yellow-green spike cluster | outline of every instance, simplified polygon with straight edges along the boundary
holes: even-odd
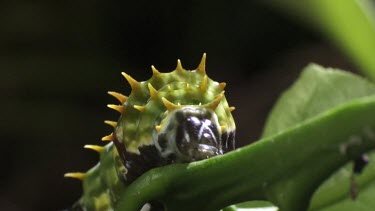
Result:
[[[131,86],[132,91],[125,101],[121,101],[124,97],[119,97],[111,92],[113,96],[120,100],[122,105],[109,105],[109,107],[120,112],[121,116],[117,124],[114,135],[119,142],[122,143],[128,152],[139,154],[139,148],[143,146],[154,145],[154,131],[162,129],[155,126],[161,126],[162,121],[166,116],[171,111],[182,106],[191,105],[200,106],[214,110],[217,114],[221,125],[225,126],[226,129],[234,129],[234,122],[223,92],[226,83],[218,83],[210,79],[206,74],[205,66],[206,62],[206,54],[204,54],[201,61],[196,70],[188,71],[183,68],[180,60],[177,60],[177,65],[174,71],[167,73],[161,73],[153,66],[151,66],[153,76],[149,80],[140,82],[137,81],[126,73],[121,73]],[[108,136],[106,140],[111,139]]]

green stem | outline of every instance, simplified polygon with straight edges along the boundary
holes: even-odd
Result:
[[[268,200],[283,210],[306,210],[312,194],[319,185],[338,168],[363,153],[375,147],[375,140],[367,131],[375,131],[375,97],[353,101],[323,114],[287,131],[224,155],[201,161],[188,164],[177,164],[151,170],[137,180],[120,194],[121,199],[115,210],[138,211],[146,201],[157,200],[163,202],[168,210],[178,210],[182,211],[195,210],[215,211],[235,203],[253,200]]]

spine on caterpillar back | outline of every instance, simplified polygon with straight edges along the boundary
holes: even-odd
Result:
[[[66,173],[65,177],[73,177],[83,180],[83,194],[80,200],[76,203],[75,207],[84,210],[112,210],[118,200],[118,193],[147,170],[177,162],[190,162],[204,159],[219,155],[234,149],[235,125],[231,112],[235,107],[229,107],[224,94],[225,83],[218,83],[208,77],[205,70],[206,55],[204,54],[197,69],[190,71],[184,69],[178,59],[176,69],[168,73],[161,73],[152,66],[153,76],[147,81],[139,82],[125,73],[121,73],[131,86],[132,91],[128,97],[116,92],[107,92],[119,100],[120,104],[107,106],[121,113],[118,121],[104,121],[115,129],[113,133],[101,139],[110,143],[104,146],[88,145],[84,146],[100,153],[100,162],[94,167],[85,173]]]

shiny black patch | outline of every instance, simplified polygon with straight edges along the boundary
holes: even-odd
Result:
[[[121,158],[122,163],[126,168],[128,172],[124,175],[118,175],[124,180],[125,184],[129,184],[136,180],[140,176],[147,171],[153,168],[160,167],[169,164],[166,159],[162,158],[160,154],[154,145],[139,147],[140,155],[131,152],[127,152],[124,146],[115,139],[114,142]]]
[[[194,116],[192,116],[187,118],[180,122],[177,129],[176,138],[176,144],[180,151],[186,153],[192,150],[195,150],[198,144],[201,144],[214,147],[210,151],[214,150],[218,152],[212,152],[218,154],[221,149],[221,143],[218,129],[210,119],[205,118],[201,118]],[[199,155],[198,150],[196,155],[192,154],[192,159],[196,160],[203,159]]]
[[[217,122],[213,122],[214,118],[213,117],[214,113],[212,111],[204,109],[200,109],[195,107],[185,108],[178,111],[174,114],[176,123],[175,125],[168,125],[170,131],[175,130],[176,134],[175,140],[179,153],[179,157],[180,161],[187,162],[205,159],[214,156],[219,155],[223,153],[222,148],[222,143],[220,139],[219,130],[219,126]]]

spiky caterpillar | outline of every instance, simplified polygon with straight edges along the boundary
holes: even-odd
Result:
[[[152,168],[158,167],[177,162],[190,162],[204,159],[221,154],[234,149],[235,125],[231,112],[235,107],[229,107],[224,95],[225,83],[215,82],[206,75],[205,68],[206,55],[204,54],[197,69],[190,71],[184,70],[179,59],[176,69],[168,73],[161,73],[152,66],[153,75],[148,81],[138,82],[126,73],[122,73],[132,88],[131,94],[127,97],[116,92],[107,92],[120,101],[119,105],[108,105],[108,107],[118,111],[121,115],[117,122],[111,121],[104,122],[114,127],[114,132],[102,138],[103,141],[111,141],[105,146],[88,145],[84,146],[100,153],[100,162],[85,173],[68,173],[64,176],[83,179],[83,194],[79,201],[73,206],[75,210],[113,210],[119,199],[119,192],[146,171]]]

